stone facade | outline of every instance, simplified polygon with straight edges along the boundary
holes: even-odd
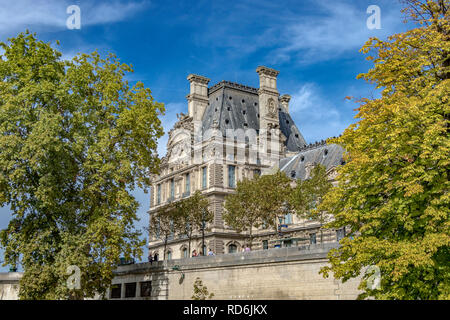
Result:
[[[262,300],[275,299],[284,300],[291,299],[320,300],[354,300],[360,292],[358,288],[360,278],[352,279],[344,283],[331,277],[325,279],[318,271],[327,264],[327,252],[338,244],[326,244],[291,248],[272,249],[214,256],[210,256],[149,263],[144,263],[120,267],[116,270],[113,282],[116,292],[116,299],[163,300],[170,300],[174,299],[187,300],[191,299],[193,292],[193,284],[196,278],[200,278],[209,291],[215,294],[213,299],[231,300],[236,299]],[[144,284],[148,290],[140,290]]]
[[[250,178],[257,174],[271,173],[278,167],[294,180],[307,178],[312,166],[318,163],[325,165],[332,179],[335,166],[342,164],[342,148],[336,145],[327,145],[324,141],[308,145],[289,114],[290,95],[279,96],[277,85],[277,78],[279,71],[260,66],[256,69],[260,80],[260,88],[254,88],[240,84],[223,81],[208,88],[209,78],[189,74],[190,92],[187,96],[188,104],[188,114],[178,114],[178,121],[170,131],[167,146],[167,153],[162,159],[160,174],[152,176],[150,215],[169,202],[179,200],[199,190],[208,198],[214,218],[205,235],[206,250],[211,249],[218,255],[241,249],[245,242],[246,236],[227,227],[222,218],[225,195],[233,193],[237,181],[245,177]],[[293,246],[320,243],[321,239],[324,243],[336,241],[342,236],[342,230],[319,232],[320,225],[316,222],[299,220],[293,213],[288,213],[282,222],[285,227],[281,236],[274,230],[256,230],[252,248]],[[192,255],[187,250],[187,238],[175,238],[169,240],[165,258],[177,259]],[[162,239],[151,238],[148,247],[151,255],[161,260],[164,255],[164,248]],[[202,238],[198,233],[191,245],[191,249],[202,253]]]

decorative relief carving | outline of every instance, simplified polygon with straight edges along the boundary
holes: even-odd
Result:
[[[275,102],[273,98],[269,98],[267,102],[267,110],[269,115],[273,117],[275,117],[276,113],[276,107]]]

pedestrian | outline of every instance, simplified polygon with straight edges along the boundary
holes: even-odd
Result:
[[[214,256],[215,255],[211,248],[209,248],[208,255],[209,256]]]
[[[148,259],[148,260],[151,264],[152,266],[153,258],[152,254],[149,254]]]
[[[251,250],[248,246],[248,244],[245,248],[245,252],[250,252]]]
[[[196,250],[194,249],[192,253],[192,257],[197,257],[198,255]]]

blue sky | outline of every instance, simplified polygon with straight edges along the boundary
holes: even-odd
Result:
[[[61,41],[59,48],[65,58],[70,58],[79,53],[89,53],[97,49],[103,54],[114,52],[122,61],[133,65],[135,73],[128,76],[129,81],[141,81],[152,90],[154,98],[166,104],[166,114],[162,120],[166,133],[176,121],[176,112],[187,112],[186,96],[189,89],[186,75],[193,73],[209,77],[212,85],[222,80],[228,80],[255,87],[259,85],[255,67],[263,65],[279,70],[278,87],[280,94],[291,94],[290,113],[308,143],[338,135],[353,121],[355,104],[343,98],[347,96],[364,97],[378,96],[373,86],[356,79],[357,74],[366,72],[372,65],[358,51],[369,37],[374,36],[384,39],[391,34],[406,31],[400,3],[392,0],[360,0],[354,1],[296,0],[252,0],[140,1],[0,0],[0,42],[27,29],[37,33],[38,38],[48,42]],[[78,5],[81,10],[81,30],[69,30],[66,26],[67,15],[66,10],[69,5]],[[381,29],[368,29],[365,22],[370,15],[366,11],[369,5],[378,5],[381,10]],[[139,214],[141,220],[136,227],[141,228],[147,224],[148,195],[141,191],[136,191],[135,195],[141,204]],[[5,228],[10,218],[9,208],[0,208],[0,228]],[[162,156],[165,151],[167,135],[160,140],[158,151]]]

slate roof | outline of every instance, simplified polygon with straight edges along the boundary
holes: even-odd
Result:
[[[325,166],[327,170],[339,165],[343,165],[343,155],[344,149],[340,146],[336,144],[331,144],[327,145],[324,141],[311,144],[303,148],[299,153],[294,156],[282,159],[281,158],[279,167],[281,171],[285,172],[287,176],[291,178],[304,180],[306,177],[306,166],[309,164],[320,164]]]
[[[202,121],[202,127],[203,133],[212,128],[215,121],[218,125],[218,129],[220,129],[225,137],[227,129],[253,129],[259,132],[259,104],[258,89],[227,81],[222,81],[208,89],[209,103],[204,113]],[[289,114],[279,102],[279,112],[280,130],[287,137],[286,144],[287,150],[292,152],[299,151],[306,146],[306,141],[302,135]]]

